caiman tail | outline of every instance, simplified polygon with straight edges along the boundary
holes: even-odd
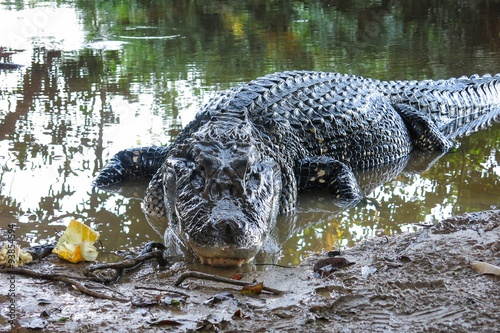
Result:
[[[483,76],[476,75],[435,81],[431,80],[417,81],[395,81],[383,82],[384,89],[393,104],[398,105],[407,112],[412,112],[429,117],[440,133],[449,140],[472,133],[486,127],[499,120],[500,116],[500,73],[493,76],[488,74]]]

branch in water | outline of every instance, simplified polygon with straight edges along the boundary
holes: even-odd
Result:
[[[249,282],[241,281],[208,274],[197,272],[185,272],[178,278],[174,285],[175,286],[179,286],[185,280],[189,278],[194,278],[208,280],[225,283],[241,286],[246,286],[250,284]],[[279,290],[267,287],[264,287],[263,290],[278,295],[284,294],[284,291]]]

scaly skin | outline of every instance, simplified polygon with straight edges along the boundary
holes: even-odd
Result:
[[[326,186],[343,204],[353,204],[364,196],[351,170],[366,170],[396,162],[406,157],[414,149],[445,152],[453,146],[451,139],[474,131],[498,118],[500,107],[500,76],[476,76],[436,81],[381,81],[333,73],[293,71],[268,75],[222,93],[207,104],[181,133],[171,147],[151,147],[125,150],[115,155],[94,182],[96,186],[103,187],[121,180],[129,174],[152,176],[143,204],[143,209],[149,219],[167,219],[173,232],[197,254],[204,263],[222,266],[239,265],[252,259],[262,246],[274,226],[278,212],[285,213],[294,209],[299,190]]]

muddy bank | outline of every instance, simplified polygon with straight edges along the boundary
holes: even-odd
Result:
[[[134,306],[129,302],[102,299],[85,295],[60,282],[52,282],[16,275],[16,317],[12,332],[26,332],[35,329],[48,332],[155,331],[227,331],[250,332],[297,331],[308,332],[411,331],[500,332],[500,276],[479,274],[471,267],[470,262],[479,261],[500,265],[500,210],[462,215],[444,220],[435,226],[392,237],[378,237],[363,241],[342,253],[342,257],[353,263],[333,271],[329,276],[321,276],[312,269],[319,261],[328,257],[327,253],[313,255],[294,268],[271,267],[267,270],[243,272],[237,269],[211,269],[210,273],[228,277],[241,272],[246,282],[263,281],[265,286],[285,291],[281,296],[268,293],[249,295],[240,293],[240,287],[217,282],[194,279],[185,280],[179,287],[172,286],[178,277],[190,267],[179,261],[166,270],[159,270],[155,262],[146,263],[119,283],[102,288],[100,284],[83,281],[88,288],[109,294],[111,289],[121,292],[113,294],[147,306]],[[32,270],[82,276],[83,265],[68,265],[51,255],[41,262],[35,262],[25,267]],[[3,332],[12,330],[7,321],[8,285],[2,282],[0,287],[1,317],[0,321]],[[10,275],[1,273],[0,280],[7,281]]]

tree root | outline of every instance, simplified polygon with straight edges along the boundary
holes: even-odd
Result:
[[[181,275],[173,285],[177,287],[185,280],[189,278],[194,278],[208,280],[225,283],[241,286],[247,286],[252,283],[243,281],[231,279],[213,275],[197,272],[189,271],[191,272],[186,272]],[[281,295],[285,292],[274,288],[264,287],[263,290],[272,293],[276,295]]]
[[[83,293],[93,297],[112,300],[123,302],[130,302],[130,299],[112,296],[100,293],[96,291],[91,290],[84,286],[81,282],[74,280],[80,277],[73,277],[64,275],[54,274],[47,274],[21,268],[3,268],[5,269],[0,269],[0,273],[7,273],[23,275],[47,280],[64,282],[72,286]],[[105,288],[115,293],[122,294],[119,292],[109,288]]]
[[[183,292],[166,288],[161,288],[145,286],[135,286],[135,289],[156,290],[154,291],[166,292],[168,293],[180,295],[186,297],[190,297],[190,295]]]
[[[152,252],[137,256],[138,257],[128,259],[115,263],[109,263],[92,265],[87,267],[86,269],[89,273],[96,270],[107,269],[109,268],[118,270],[129,269],[134,268],[143,262],[150,259],[157,258],[159,254],[161,257],[163,252],[159,251],[154,251],[156,252]]]
[[[123,271],[129,269],[134,269],[142,263],[150,259],[157,259],[160,266],[164,266],[168,264],[168,263],[163,256],[163,251],[157,250],[153,250],[155,251],[142,253],[138,256],[134,258],[126,259],[120,262],[114,263],[110,263],[91,265],[86,268],[85,273],[87,275],[91,272],[99,270],[108,269],[113,269],[117,272],[111,277],[99,277],[100,281],[106,283],[117,282]]]

